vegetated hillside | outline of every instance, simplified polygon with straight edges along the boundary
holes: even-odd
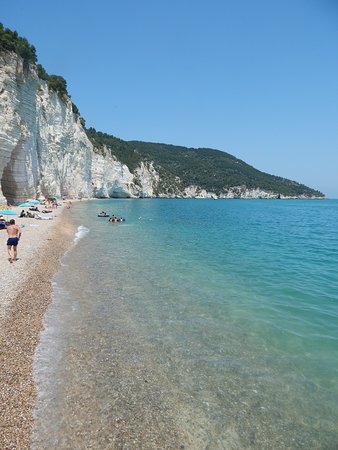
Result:
[[[280,177],[267,174],[258,170],[229,154],[218,150],[203,148],[196,149],[164,144],[135,141],[125,141],[90,128],[87,133],[97,151],[102,151],[105,146],[109,148],[112,155],[125,164],[133,171],[141,161],[154,162],[155,167],[159,172],[164,185],[179,183],[181,189],[195,184],[208,191],[219,195],[228,188],[245,185],[249,189],[259,188],[263,190],[286,196],[324,196],[321,192],[314,190],[296,182]],[[178,176],[181,181],[176,181]]]
[[[312,196],[324,196],[321,192],[312,189],[306,186],[290,180],[280,177],[271,175],[260,171],[240,160],[228,153],[210,148],[189,148],[171,145],[133,141],[128,144],[133,144],[141,156],[143,160],[152,160],[157,164],[180,178],[184,186],[195,184],[211,192],[219,194],[226,188],[245,185],[248,189],[257,188],[268,191],[287,196],[297,196],[301,195]]]
[[[135,149],[133,145],[114,136],[98,131],[91,127],[86,130],[87,135],[94,147],[94,149],[97,153],[104,154],[104,149],[106,146],[109,150],[111,155],[115,156],[119,161],[128,166],[129,170],[132,172],[138,167],[142,159],[139,153]]]
[[[237,186],[244,186],[248,189],[260,188],[262,190],[286,196],[324,196],[320,192],[309,188],[296,182],[261,172],[251,166],[229,154],[221,151],[205,148],[194,149],[171,145],[133,141],[127,142],[102,132],[97,132],[93,127],[86,130],[89,138],[93,144],[96,152],[103,153],[105,148],[120,161],[128,166],[132,173],[142,161],[153,162],[160,175],[161,181],[157,189],[157,194],[175,192],[189,186],[194,185],[219,195],[229,188]],[[68,100],[70,96],[67,91],[67,82],[62,76],[48,74],[42,66],[37,63],[36,49],[24,38],[20,37],[17,32],[6,28],[0,22],[0,52],[13,51],[22,57],[25,65],[36,64],[38,76],[47,82],[50,89],[58,93],[61,99]],[[78,108],[73,103],[73,112],[80,117]],[[84,119],[80,118],[83,125],[85,125]]]

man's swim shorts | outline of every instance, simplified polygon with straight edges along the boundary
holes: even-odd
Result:
[[[17,246],[19,241],[18,237],[14,237],[12,238],[8,238],[7,242],[7,246],[12,246],[16,247]]]

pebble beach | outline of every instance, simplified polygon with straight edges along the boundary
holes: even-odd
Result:
[[[39,334],[43,328],[43,317],[51,300],[52,286],[52,277],[59,268],[61,258],[68,248],[72,245],[75,229],[71,222],[72,209],[66,209],[65,204],[48,215],[54,220],[40,220],[11,216],[21,228],[22,234],[18,248],[18,260],[13,263],[9,263],[6,244],[7,238],[6,230],[0,230],[0,262],[1,266],[0,277],[1,294],[0,299],[0,435],[1,449],[29,449],[30,445],[33,420],[32,414],[36,398],[36,390],[33,378],[32,367],[34,353],[39,340]],[[22,208],[14,207],[12,209],[19,214]]]

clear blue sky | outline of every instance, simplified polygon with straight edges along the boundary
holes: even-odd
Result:
[[[69,93],[89,126],[127,140],[139,140],[169,143],[193,147],[210,147],[226,151],[264,171],[298,181],[322,191],[329,197],[338,197],[338,2],[334,0],[192,0],[60,0],[56,2],[18,0],[12,1],[1,0],[0,20],[6,27],[14,29],[36,46],[39,61],[48,72],[61,75],[67,80]]]

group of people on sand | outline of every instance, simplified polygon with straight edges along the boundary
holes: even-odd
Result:
[[[35,218],[39,219],[41,217],[38,213],[41,211],[37,208],[31,209],[30,207],[29,211],[22,210],[19,216],[19,218]],[[44,214],[48,214],[54,212],[50,209],[43,209],[41,212]]]
[[[31,212],[31,211],[27,211],[27,212],[24,210],[22,210],[19,216],[19,218],[35,218],[35,213]],[[39,210],[39,209],[37,208],[32,211],[40,211]]]
[[[1,214],[0,216],[0,229],[6,229],[7,233],[7,249],[9,258],[8,259],[10,263],[17,261],[17,249],[22,233],[20,227],[16,224],[13,218],[8,223]],[[22,210],[19,216],[21,218],[27,217],[45,220],[51,220],[53,217],[43,217],[35,212],[40,212],[37,206],[31,206],[28,211]],[[41,212],[45,214],[53,212],[52,210],[56,208],[61,205],[56,202],[58,201],[46,201],[40,204],[45,207]],[[67,205],[67,210],[72,206],[72,202],[68,200]]]

